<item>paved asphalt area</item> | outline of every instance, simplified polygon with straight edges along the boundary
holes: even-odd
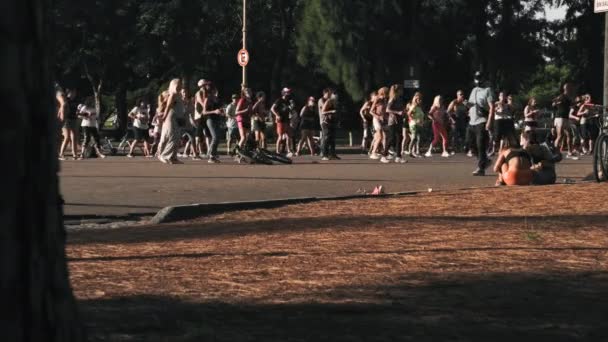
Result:
[[[293,165],[279,165],[269,166],[236,164],[230,157],[222,157],[222,164],[209,164],[205,161],[194,161],[183,159],[184,165],[164,165],[157,160],[138,157],[131,159],[121,156],[79,161],[65,161],[61,163],[60,183],[65,202],[65,213],[66,217],[119,216],[131,214],[154,214],[163,207],[196,203],[213,203],[273,199],[354,195],[361,190],[371,191],[376,185],[382,185],[387,192],[442,190],[495,185],[495,176],[477,177],[471,176],[476,160],[459,154],[450,158],[435,157],[409,160],[407,164],[382,164],[357,154],[345,154],[340,161],[321,162],[319,157],[296,157]],[[580,182],[592,172],[592,157],[584,157],[578,161],[565,160],[558,167],[558,183],[567,178]]]

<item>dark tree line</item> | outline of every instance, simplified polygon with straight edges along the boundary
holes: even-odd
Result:
[[[423,92],[451,96],[457,88],[470,88],[471,73],[481,68],[488,73],[495,88],[524,96],[538,95],[543,103],[557,90],[561,81],[572,80],[581,85],[581,91],[591,92],[597,99],[601,96],[603,59],[602,36],[603,16],[593,14],[593,0],[421,0],[409,1],[387,0],[378,1],[354,0],[261,0],[249,2],[249,84],[256,90],[266,91],[274,99],[282,86],[294,87],[300,98],[318,94],[324,86],[333,85],[340,90],[347,105],[360,101],[370,91],[386,84],[401,83],[406,79],[420,79]],[[153,99],[163,84],[173,77],[181,77],[191,90],[198,78],[209,78],[217,84],[224,99],[239,90],[241,79],[236,53],[241,45],[242,0],[57,0],[55,9],[56,77],[63,85],[81,88],[88,95],[95,96],[104,113],[116,108],[125,121],[127,104],[142,96]],[[569,5],[568,17],[563,21],[547,22],[542,15],[546,5]]]

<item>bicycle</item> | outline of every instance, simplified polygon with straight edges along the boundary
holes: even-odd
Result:
[[[594,148],[593,169],[595,178],[597,182],[603,182],[608,181],[608,111],[602,106],[596,106],[598,105],[592,107],[596,110],[603,110],[603,115],[600,115],[600,134],[597,139]]]
[[[234,150],[235,160],[239,163],[253,164],[274,165],[274,161],[285,164],[292,164],[293,161],[289,158],[284,156],[256,146],[256,143],[252,133],[249,134],[244,148],[241,148],[237,145]]]

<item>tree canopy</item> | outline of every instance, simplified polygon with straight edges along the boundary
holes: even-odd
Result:
[[[548,87],[544,83],[570,79],[599,98],[602,90],[603,38],[603,16],[593,14],[593,0],[414,0],[410,1],[382,0],[374,2],[363,0],[259,0],[249,2],[248,46],[251,56],[249,67],[249,84],[253,89],[266,91],[274,99],[283,85],[294,88],[300,99],[317,94],[325,86],[336,86],[348,102],[362,100],[369,91],[388,84],[401,83],[407,79],[420,79],[423,93],[451,95],[459,88],[469,88],[473,71],[482,68],[488,73],[495,88],[526,96]],[[242,0],[57,0],[55,10],[55,75],[62,85],[80,88],[89,96],[97,89],[100,97],[115,99],[103,103],[108,107],[142,96],[152,99],[170,78],[182,77],[191,90],[198,78],[212,79],[219,87],[221,97],[226,99],[240,88],[240,68],[236,62],[236,53],[241,47]],[[568,14],[564,21],[550,22],[544,19],[543,12],[548,5],[568,5]]]

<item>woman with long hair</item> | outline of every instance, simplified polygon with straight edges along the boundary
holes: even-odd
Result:
[[[409,144],[410,155],[415,158],[420,158],[420,138],[425,115],[422,109],[422,93],[416,92],[413,97],[410,104],[408,112],[410,132],[410,146]]]
[[[239,127],[240,139],[238,145],[240,148],[244,148],[251,129],[252,98],[252,90],[249,88],[244,88],[241,92],[241,97],[237,104],[236,110],[238,129]]]
[[[217,97],[217,93],[213,87],[204,88],[202,95],[204,99],[203,106],[203,114],[206,118],[207,126],[211,135],[211,142],[209,148],[209,163],[219,163],[218,147],[220,138],[220,129],[222,117],[224,112]]]
[[[167,99],[162,113],[159,118],[163,122],[162,126],[161,137],[159,145],[163,149],[159,151],[158,159],[165,164],[181,164],[177,157],[180,138],[180,128],[178,123],[179,119],[184,117],[184,105],[180,93],[182,85],[180,79],[173,79],[170,83],[168,90]]]
[[[261,91],[256,94],[256,101],[252,109],[252,128],[254,132],[256,142],[258,147],[266,149],[267,147],[265,130],[266,132],[266,124],[265,119],[267,114],[266,103],[266,96],[264,92]]]
[[[512,137],[503,140],[500,153],[494,167],[494,172],[498,173],[498,177],[496,185],[506,185],[510,186],[519,185],[519,186],[530,185],[533,180],[532,163],[530,156],[527,151],[519,147]]]
[[[57,96],[62,99],[63,103],[60,102],[59,117],[62,122],[62,129],[63,139],[59,153],[59,159],[64,161],[64,153],[68,144],[71,145],[72,156],[75,160],[79,159],[77,152],[79,149],[79,140],[78,127],[77,112],[76,91],[72,89],[73,90],[68,90],[67,96],[63,96],[63,93]]]
[[[443,101],[442,97],[438,95],[434,98],[434,102],[429,112],[428,118],[432,120],[432,128],[434,137],[427,152],[426,151],[425,157],[432,157],[432,149],[438,144],[441,139],[442,145],[443,151],[441,156],[446,158],[450,156],[448,152],[448,138],[447,134],[448,116],[446,111],[443,105]]]
[[[367,154],[371,147],[373,143],[372,132],[371,132],[373,125],[373,117],[370,112],[371,107],[376,97],[376,93],[375,91],[370,94],[368,99],[364,102],[359,112],[360,116],[362,120],[363,134],[361,145],[362,154]]]
[[[313,137],[315,129],[315,122],[318,118],[315,108],[316,101],[314,97],[310,97],[306,105],[302,109],[300,113],[301,123],[300,127],[301,129],[301,137],[297,147],[296,156],[300,155],[305,143],[307,145],[310,151],[311,156],[315,156]]]
[[[527,106],[524,109],[524,117],[525,131],[534,130],[538,128],[538,117],[540,112],[537,106],[537,101],[535,97],[531,97],[528,102]]]
[[[370,112],[373,117],[373,123],[375,131],[374,141],[372,147],[372,152],[369,159],[379,160],[381,157],[378,153],[380,146],[384,143],[385,137],[384,127],[387,121],[387,112],[386,114],[387,100],[389,91],[389,87],[384,87],[378,90],[377,95],[371,107]]]
[[[405,105],[403,101],[403,86],[396,84],[389,89],[389,98],[387,106],[388,117],[387,136],[387,141],[384,148],[384,158],[380,161],[387,164],[392,158],[388,150],[392,147],[394,150],[395,155],[394,159],[396,163],[406,163],[402,156],[401,150],[403,137],[402,134],[402,129],[404,120],[403,117]]]

